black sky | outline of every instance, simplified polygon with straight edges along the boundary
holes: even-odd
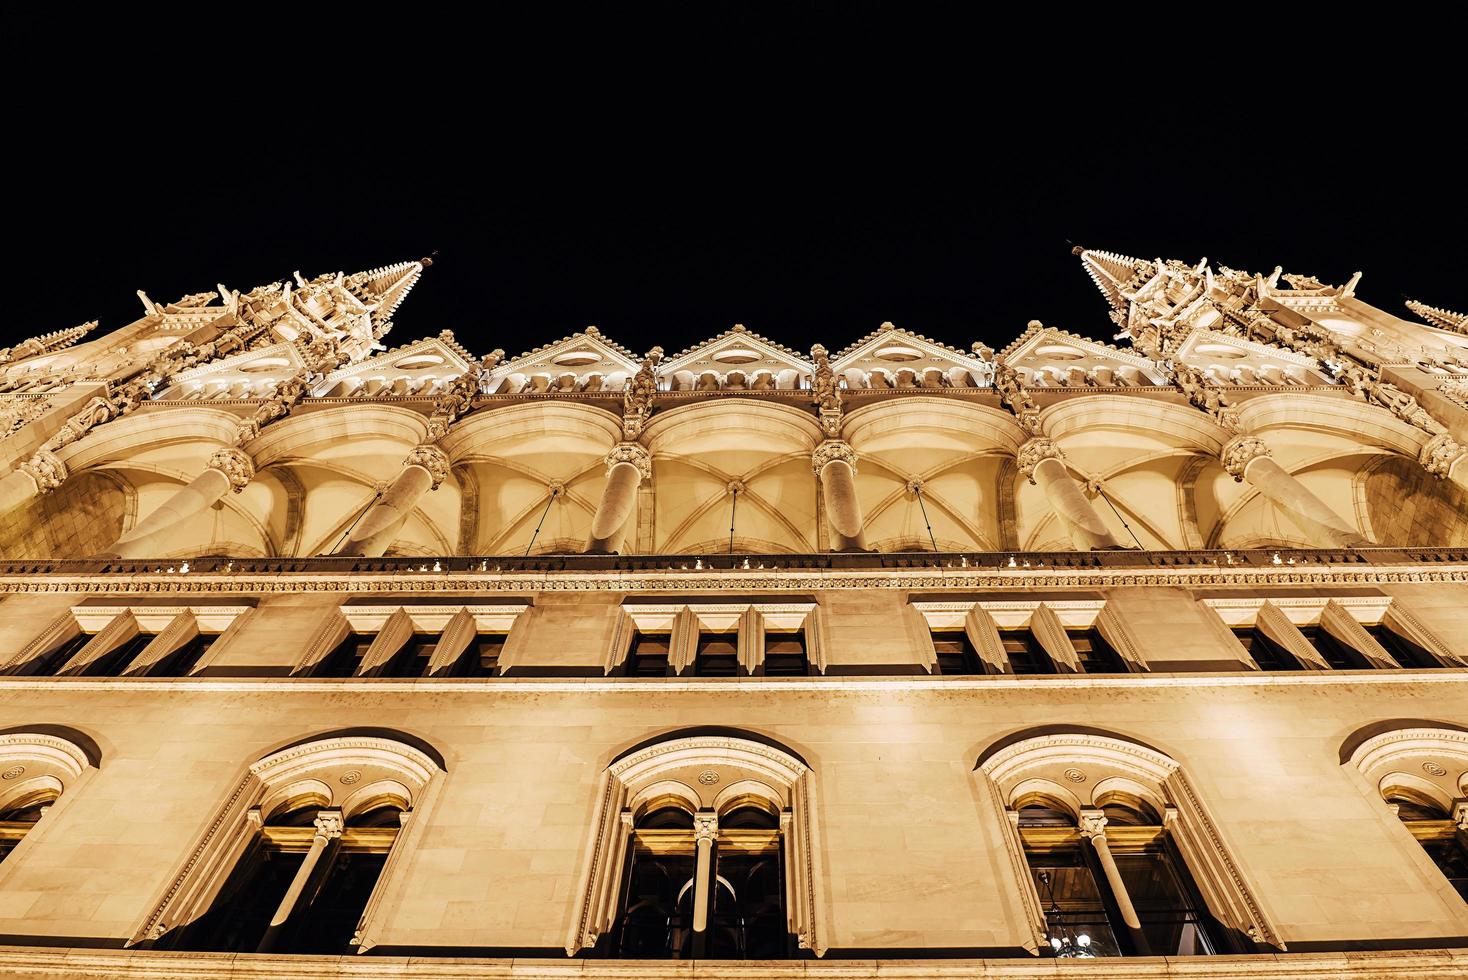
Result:
[[[1468,196],[1460,162],[1422,142],[1423,117],[1389,107],[1291,109],[1151,82],[1092,94],[1082,81],[952,62],[943,81],[852,52],[798,58],[809,71],[776,73],[828,26],[854,17],[869,43],[895,15],[833,5],[798,23],[715,22],[753,44],[732,58],[728,38],[677,48],[668,63],[645,60],[646,46],[584,61],[587,38],[545,60],[511,58],[515,38],[498,35],[467,61],[446,48],[440,68],[374,66],[368,73],[313,34],[296,32],[269,58],[209,58],[185,71],[162,56],[166,43],[121,48],[121,58],[78,79],[53,60],[39,83],[33,45],[55,22],[10,17],[8,74],[29,94],[12,110],[5,250],[11,277],[2,328],[6,342],[95,318],[115,328],[138,316],[137,288],[162,301],[222,283],[241,289],[290,275],[361,268],[438,252],[435,264],[398,316],[394,345],[450,327],[471,350],[521,352],[590,324],[637,351],[657,342],[673,352],[737,323],[802,350],[817,340],[838,348],[887,320],[955,345],[1007,343],[1032,318],[1109,340],[1105,307],[1070,252],[1072,244],[1269,271],[1276,264],[1336,283],[1363,269],[1362,298],[1397,313],[1405,296],[1468,310]],[[319,70],[310,84],[288,75],[305,55]]]

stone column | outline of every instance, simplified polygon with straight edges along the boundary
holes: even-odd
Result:
[[[1138,955],[1151,955],[1150,945],[1147,940],[1121,874],[1110,851],[1105,834],[1107,819],[1102,810],[1082,810],[1080,814],[1079,830],[1082,837],[1089,839],[1094,848],[1123,920],[1130,933]]]
[[[63,462],[51,452],[40,450],[0,481],[0,517],[36,498],[61,486],[69,476],[67,468]]]
[[[314,820],[315,832],[309,849],[259,944],[256,951],[263,953],[271,951],[288,921],[295,911],[306,885],[316,868],[329,843],[340,838],[344,828],[342,812],[338,810],[322,810]]]
[[[713,847],[717,837],[717,816],[712,813],[700,813],[695,815],[695,836],[697,852],[693,906],[692,927],[697,945],[707,930],[711,890],[713,883],[713,870],[712,865]]]
[[[238,493],[248,486],[255,473],[253,462],[249,455],[236,448],[225,448],[214,453],[210,458],[203,473],[179,491],[120,538],[106,553],[107,557],[126,558],[157,557],[167,552],[175,542],[174,535],[185,521],[216,503],[230,490]]]
[[[585,552],[589,554],[614,554],[620,551],[625,538],[627,522],[635,506],[638,490],[643,481],[652,479],[651,456],[645,448],[635,442],[623,442],[614,447],[606,458],[608,473],[607,481],[593,521]]]
[[[1263,495],[1289,514],[1309,537],[1315,546],[1325,548],[1350,548],[1370,543],[1273,459],[1268,448],[1258,437],[1240,434],[1224,445],[1220,458],[1226,471],[1236,480],[1250,483]]]
[[[862,510],[855,486],[857,455],[846,442],[828,438],[816,448],[812,455],[812,466],[822,485],[825,509],[832,540],[832,550],[838,552],[867,551],[864,535]]]
[[[379,557],[387,550],[418,502],[425,493],[437,489],[448,475],[450,464],[447,455],[435,446],[426,443],[414,449],[404,460],[404,468],[352,529],[347,539],[333,554],[351,557]]]
[[[1069,474],[1063,462],[1063,454],[1050,438],[1036,437],[1021,445],[1016,457],[1019,470],[1030,482],[1041,486],[1052,509],[1068,529],[1077,549],[1087,551],[1126,548],[1111,533],[1092,504]]]

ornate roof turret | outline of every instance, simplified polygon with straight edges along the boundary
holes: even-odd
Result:
[[[1414,300],[1407,300],[1405,304],[1409,310],[1434,327],[1463,334],[1468,334],[1468,315],[1430,306]]]
[[[0,365],[45,353],[53,353],[71,346],[96,327],[99,323],[94,320],[81,325],[44,334],[29,339],[10,348],[0,349]]]
[[[1080,257],[1084,269],[1116,311],[1125,313],[1130,298],[1128,294],[1139,288],[1157,272],[1157,263],[1139,259],[1117,253],[1086,249],[1077,245],[1071,252]]]

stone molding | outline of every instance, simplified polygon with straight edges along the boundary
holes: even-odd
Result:
[[[1104,833],[1104,818],[1086,823],[1087,814],[1094,816],[1096,797],[1114,776],[1142,791],[1161,815],[1175,806],[1178,815],[1165,823],[1213,913],[1219,920],[1258,941],[1282,950],[1286,948],[1276,927],[1268,920],[1213,821],[1175,760],[1132,742],[1101,735],[1069,733],[1032,737],[1003,748],[978,766],[1006,807],[1012,810],[1020,798],[1040,791],[1070,807],[1083,833]],[[1068,767],[1060,783],[1054,778],[1059,768]],[[1006,840],[1011,849],[1020,841],[1017,834]],[[1082,777],[1078,782],[1069,772],[1072,768]],[[1025,879],[1028,889],[1034,890],[1033,880]],[[1026,860],[1021,850],[1018,861]]]
[[[404,795],[408,809],[412,809],[441,770],[435,762],[414,747],[375,735],[320,739],[274,753],[250,765],[127,943],[128,947],[158,939],[177,926],[194,920],[206,911],[256,833],[258,824],[250,819],[250,811],[264,807],[305,779],[327,794],[330,804],[349,816],[353,801],[369,801],[381,788],[389,787]],[[404,848],[394,845],[356,931],[359,938],[390,879],[394,856]],[[321,776],[369,766],[395,777],[360,786]]]
[[[775,747],[750,740],[726,736],[693,736],[657,742],[615,761],[603,772],[595,819],[589,831],[586,861],[577,885],[578,906],[565,946],[568,957],[594,945],[615,921],[618,890],[631,820],[628,806],[639,792],[653,786],[666,786],[673,773],[693,767],[734,769],[740,786],[762,786],[779,794],[769,802],[790,811],[790,821],[782,819],[785,841],[786,890],[792,901],[787,911],[788,929],[797,936],[799,945],[821,956],[826,948],[821,926],[824,916],[817,915],[821,875],[812,771],[797,758]],[[679,796],[696,799],[698,794],[685,786]]]

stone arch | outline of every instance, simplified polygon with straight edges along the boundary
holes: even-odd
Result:
[[[373,798],[392,798],[403,806],[403,832],[396,841],[359,922],[353,942],[364,950],[372,945],[373,913],[388,892],[402,884],[393,873],[401,855],[411,849],[444,772],[439,760],[406,741],[378,734],[347,733],[314,737],[269,753],[249,765],[127,945],[150,943],[194,921],[207,912],[236,865],[257,836],[261,823],[282,807],[305,804],[341,809],[345,817],[349,807],[360,807]],[[363,788],[374,792],[364,796]]]
[[[96,769],[92,756],[81,746],[59,734],[31,729],[0,734],[0,812],[23,808],[41,807],[41,814],[0,866],[0,880],[24,858],[25,851],[43,839],[55,822],[52,811],[74,795],[85,778]]]
[[[1177,761],[1162,752],[1126,738],[1085,730],[1070,730],[1012,739],[982,755],[974,773],[985,782],[1002,826],[1012,867],[1037,949],[1046,943],[1046,919],[1041,900],[1031,877],[1019,831],[1018,807],[1027,799],[1038,796],[1060,802],[1076,818],[1101,810],[1106,794],[1118,792],[1137,797],[1156,810],[1196,882],[1212,914],[1226,926],[1256,941],[1284,949],[1278,930],[1269,922],[1217,827]]]
[[[787,925],[802,947],[822,956],[825,947],[818,908],[820,851],[816,831],[814,779],[810,768],[800,757],[767,739],[723,732],[671,734],[641,744],[619,755],[603,770],[594,819],[587,840],[583,869],[577,889],[578,905],[565,946],[569,956],[594,945],[614,924],[627,837],[636,808],[654,799],[679,799],[700,811],[720,812],[748,793],[779,814],[788,849],[786,865]]]

